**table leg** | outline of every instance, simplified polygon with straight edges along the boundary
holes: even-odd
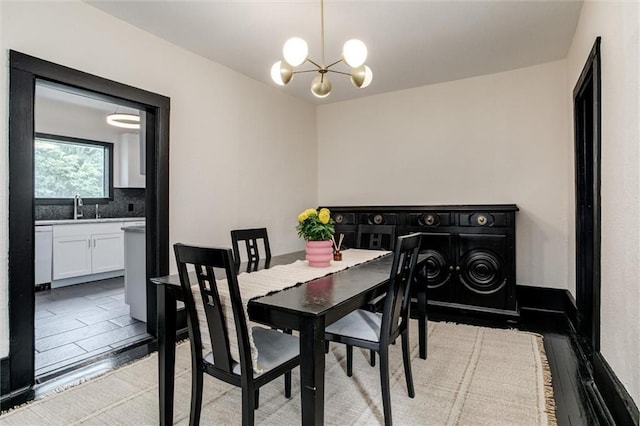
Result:
[[[417,292],[418,317],[419,335],[419,355],[421,359],[427,359],[427,322],[426,307],[427,303],[426,296],[426,284],[423,286],[419,286],[421,287]]]
[[[157,295],[158,321],[158,348],[159,370],[159,413],[160,425],[171,425],[173,420],[174,381],[175,365],[176,314],[176,298],[166,286],[159,286]]]
[[[303,318],[301,321],[300,334],[300,364],[302,420],[302,425],[322,425],[324,420],[324,380],[325,366],[324,335],[325,329],[324,318]]]

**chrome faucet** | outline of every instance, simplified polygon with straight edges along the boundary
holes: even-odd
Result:
[[[83,212],[77,208],[83,206],[83,202],[81,196],[80,198],[79,194],[75,194],[74,199],[74,220],[76,220],[83,217]]]

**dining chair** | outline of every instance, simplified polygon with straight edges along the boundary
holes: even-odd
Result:
[[[395,227],[392,225],[384,225],[362,224],[358,226],[356,243],[357,241],[357,248],[373,250],[393,250],[393,246],[395,241]]]
[[[409,331],[410,289],[420,248],[421,233],[398,237],[395,243],[392,266],[383,310],[381,314],[362,309],[356,310],[327,327],[325,331],[325,340],[346,344],[347,358],[347,375],[351,378],[353,371],[353,346],[364,348],[377,352],[380,357],[380,374],[385,425],[392,425],[389,373],[389,345],[401,336],[402,344],[403,360],[408,393],[412,399],[415,395],[411,367],[409,341]]]
[[[248,268],[257,267],[257,264],[260,259],[259,242],[261,239],[265,253],[265,260],[268,264],[271,258],[271,254],[267,230],[266,228],[254,228],[250,229],[240,229],[231,231],[231,235],[233,250],[234,261],[238,269],[241,262],[241,254],[239,248],[239,242],[244,241],[245,243],[248,264]]]
[[[390,225],[360,224],[358,227],[356,240],[357,244],[357,248],[373,250],[393,250],[395,234],[395,227]],[[384,300],[385,295],[380,295],[366,303],[366,309],[374,312],[378,311]],[[375,351],[371,351],[370,356],[370,365],[375,366],[376,361]]]
[[[192,384],[191,396],[190,425],[199,425],[202,404],[203,372],[225,382],[242,388],[242,425],[254,425],[254,411],[258,406],[259,388],[274,379],[284,374],[285,378],[285,397],[291,398],[291,370],[299,365],[299,339],[295,336],[262,327],[254,327],[249,331],[237,279],[237,271],[233,258],[231,249],[198,247],[175,243],[174,248],[187,318],[188,332],[191,348]],[[232,320],[236,331],[239,359],[234,359],[231,354],[230,337],[225,323]],[[196,297],[201,297],[206,319],[207,330],[201,330],[196,305]],[[259,354],[257,360],[261,373],[255,373],[249,340],[250,332]],[[211,343],[211,351],[203,356],[203,341],[201,333],[207,332]],[[231,303],[233,318],[225,317],[225,305]],[[228,298],[221,298],[220,291],[222,286],[228,286]],[[195,269],[197,284],[192,287],[190,269]],[[227,279],[219,282],[215,279]]]

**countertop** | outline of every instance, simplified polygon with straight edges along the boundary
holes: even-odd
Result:
[[[138,225],[134,226],[130,226],[121,228],[125,233],[129,232],[138,233],[145,233],[146,229],[146,226],[141,226]]]
[[[70,224],[93,223],[123,222],[141,221],[145,221],[145,217],[122,217],[120,218],[114,218],[82,219],[75,220],[71,219],[51,220],[36,220],[35,223],[36,226],[41,225],[59,225]]]

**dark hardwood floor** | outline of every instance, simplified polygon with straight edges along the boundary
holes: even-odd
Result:
[[[429,321],[445,321],[499,328],[512,328],[539,333],[543,336],[546,353],[551,370],[558,425],[590,425],[613,424],[597,414],[591,404],[585,389],[583,363],[566,317],[558,312],[534,311],[522,310],[519,323],[494,317],[475,317],[468,314],[457,314],[449,312],[430,312]],[[37,398],[56,389],[94,377],[157,350],[155,340],[143,342],[132,348],[124,348],[119,352],[89,363],[57,377],[48,377],[46,381],[40,384],[26,397],[11,401],[11,405],[19,404],[31,399]],[[180,337],[186,338],[184,331]],[[8,406],[2,408],[7,410]]]

